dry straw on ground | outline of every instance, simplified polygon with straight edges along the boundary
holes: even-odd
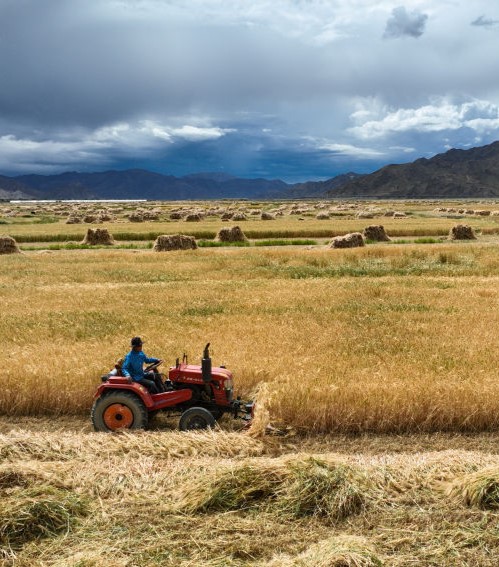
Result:
[[[158,236],[155,242],[153,247],[153,251],[157,252],[179,250],[185,250],[196,249],[197,245],[194,237],[186,235],[178,234],[176,235],[162,235]]]
[[[329,538],[311,546],[299,555],[295,556],[283,555],[277,556],[270,561],[266,563],[266,567],[380,567],[384,564],[376,555],[373,545],[365,538],[357,536],[347,535],[340,535]]]
[[[245,242],[248,240],[242,230],[239,226],[236,226],[228,228],[230,227],[220,229],[217,235],[215,240],[221,242]]]
[[[459,224],[453,227],[452,227],[449,233],[449,239],[454,240],[472,240],[476,239],[475,233],[472,227],[468,225]]]
[[[2,235],[0,238],[0,255],[15,254],[20,253],[19,247],[15,239],[7,235]]]
[[[114,239],[113,237],[106,228],[99,228],[95,229],[89,228],[84,239],[83,238],[82,244],[91,245],[114,245]]]
[[[365,228],[363,232],[364,238],[371,241],[380,241],[378,242],[386,241],[390,241],[390,239],[382,225],[370,225]]]
[[[349,233],[343,236],[338,236],[332,239],[330,246],[332,248],[350,248],[366,246],[365,245],[364,239],[361,233],[355,232],[357,233]]]

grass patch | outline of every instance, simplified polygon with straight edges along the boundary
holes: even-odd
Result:
[[[232,247],[249,247],[251,243],[247,242],[222,242],[211,240],[201,240],[197,242],[198,247],[203,248],[211,248]]]
[[[265,240],[258,240],[253,243],[254,246],[288,246],[311,245],[317,245],[317,241],[310,239],[291,239],[287,240],[281,239],[269,239]]]

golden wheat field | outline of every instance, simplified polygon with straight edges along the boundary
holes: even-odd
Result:
[[[64,242],[85,233],[84,225],[67,225],[51,209],[49,223],[26,217],[22,208],[5,217],[1,231],[19,238],[23,254],[0,255],[0,319],[2,386],[0,401],[0,564],[7,566],[135,567],[145,565],[289,567],[396,566],[496,566],[499,553],[499,398],[497,394],[499,359],[499,260],[496,216],[459,219],[433,212],[435,205],[395,204],[413,218],[361,220],[348,213],[329,221],[285,216],[274,221],[246,220],[253,232],[246,247],[201,247],[196,250],[156,253],[146,247],[73,249]],[[209,341],[214,362],[234,371],[236,391],[244,398],[257,398],[255,426],[248,434],[234,420],[224,418],[215,432],[179,433],[176,421],[157,417],[151,431],[111,435],[92,433],[89,416],[94,389],[136,334],[145,338],[145,353],[165,359],[167,366],[185,352],[196,362]],[[382,222],[393,240],[353,249],[329,249],[326,236]],[[160,221],[119,227],[125,243],[146,242],[151,233],[173,233],[185,224]],[[474,226],[478,239],[452,242],[439,237],[460,221]],[[210,239],[222,225],[218,218],[201,220],[198,238]],[[315,238],[293,245],[286,238]],[[477,204],[483,209],[497,210],[498,204]],[[54,242],[63,243],[62,249],[50,249]]]

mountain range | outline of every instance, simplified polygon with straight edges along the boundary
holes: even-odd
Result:
[[[34,174],[11,177],[0,175],[0,200],[23,199],[124,199],[173,200],[225,198],[270,199],[329,198],[365,198],[372,199],[484,198],[499,197],[499,141],[491,144],[466,150],[452,149],[429,159],[421,158],[411,163],[385,166],[373,173],[363,175],[352,173],[339,175],[328,180],[291,184],[278,180],[240,178],[221,173],[199,173],[178,177],[137,169],[91,173],[68,172],[56,175],[38,175]]]

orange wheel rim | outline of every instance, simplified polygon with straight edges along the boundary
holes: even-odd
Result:
[[[116,403],[111,405],[104,411],[103,418],[106,427],[111,430],[115,430],[125,428],[130,428],[134,421],[132,409],[125,405]]]

